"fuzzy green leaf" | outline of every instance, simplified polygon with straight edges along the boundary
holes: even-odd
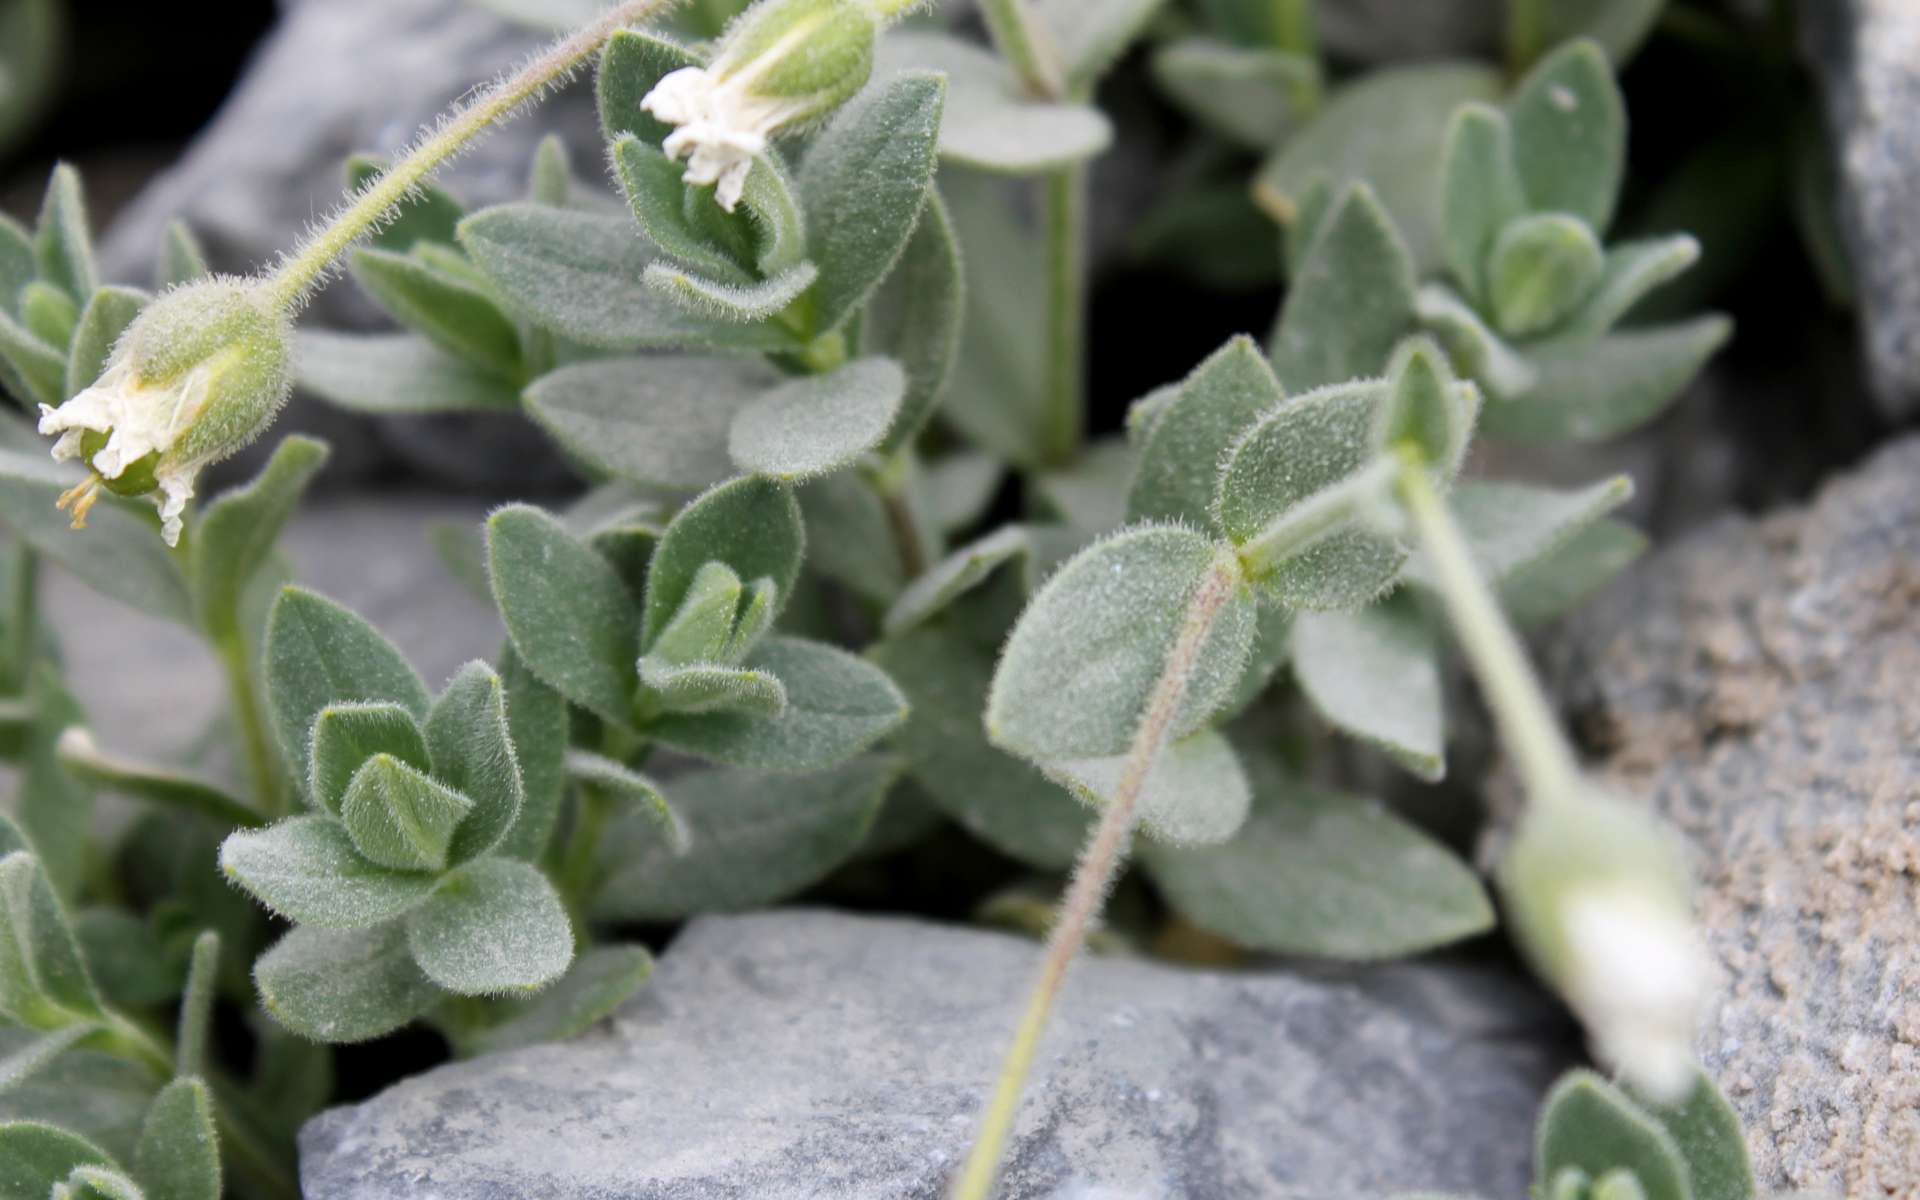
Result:
[[[469,798],[390,756],[379,753],[366,761],[354,776],[341,803],[340,818],[359,853],[374,864],[400,871],[440,871],[448,864],[448,849],[456,827],[474,806]]]
[[[1520,441],[1595,441],[1625,433],[1654,418],[1673,401],[1732,333],[1732,324],[1725,316],[1710,314],[1684,322],[1618,332],[1593,340],[1557,340],[1530,350],[1529,359],[1538,372],[1537,384],[1522,397],[1489,403],[1482,412],[1482,425],[1490,435]]]
[[[440,993],[414,963],[401,921],[390,921],[358,929],[335,930],[303,925],[292,929],[258,960],[253,971],[263,1004],[276,1020],[300,1036],[324,1043],[350,1043],[375,1039],[407,1024],[438,1000]]]
[[[63,162],[55,166],[44,194],[36,225],[34,250],[40,278],[64,290],[77,305],[92,296],[99,286],[99,282],[81,178],[75,167]]]
[[[151,299],[147,293],[131,288],[106,286],[93,293],[80,315],[68,348],[65,390],[67,396],[76,394],[97,381],[121,335]]]
[[[218,783],[167,766],[135,761],[108,753],[99,746],[85,728],[74,726],[63,732],[56,744],[60,763],[68,772],[89,785],[165,807],[203,815],[223,824],[244,827],[256,827],[266,823],[261,815]]]
[[[644,816],[627,819],[611,828],[600,856],[613,870],[595,904],[595,915],[613,920],[678,920],[698,913],[747,909],[778,901],[814,883],[858,852],[901,765],[895,759],[866,756],[823,771],[776,780],[752,771],[721,769],[692,773],[675,779],[675,793],[690,830],[685,850],[670,845]]]
[[[1272,339],[1271,354],[1276,375],[1288,391],[1295,392],[1381,374],[1396,343],[1413,325],[1415,298],[1414,262],[1388,214],[1368,187],[1360,183],[1344,194],[1320,228],[1289,291]]]
[[[685,822],[660,788],[652,779],[613,759],[581,750],[570,750],[566,756],[565,767],[567,776],[575,781],[593,788],[627,806],[627,811],[637,814],[653,824],[656,834],[674,854],[684,853],[690,846],[690,837]]]
[[[0,383],[26,407],[42,404],[57,406],[65,399],[66,358],[57,347],[49,344],[29,328],[4,312],[0,312]]]
[[[640,661],[641,678],[650,698],[665,712],[680,714],[725,713],[774,718],[784,715],[788,703],[786,690],[779,679],[763,671],[701,663],[678,665],[659,662],[645,655]]]
[[[1069,88],[1091,90],[1153,21],[1165,4],[1165,0],[1033,0],[1034,13],[1050,31],[1067,70]]]
[[[648,264],[642,277],[646,286],[677,306],[699,316],[742,324],[768,320],[788,309],[817,278],[818,272],[813,263],[803,262],[765,280],[739,285],[709,279],[677,266],[655,260]]]
[[[565,698],[534,675],[509,646],[503,653],[499,670],[506,697],[508,727],[522,778],[523,798],[519,815],[497,848],[499,855],[533,862],[544,851],[557,819],[565,787],[563,765],[568,735],[568,716]]]
[[[176,1078],[159,1092],[147,1114],[135,1152],[133,1173],[146,1200],[220,1200],[222,1179],[221,1160],[212,1095],[206,1083],[194,1076]]]
[[[628,134],[645,144],[657,146],[676,128],[660,121],[643,109],[642,102],[665,75],[684,67],[700,65],[702,60],[688,49],[668,39],[646,32],[631,29],[615,31],[607,40],[600,57],[595,90],[602,132],[610,146]]]
[[[223,872],[271,910],[292,921],[326,928],[349,929],[376,924],[401,915],[424,901],[436,882],[432,875],[391,870],[368,861],[358,852],[345,827],[331,816],[311,815],[291,817],[263,830],[233,834],[221,845],[220,864]]]
[[[455,1039],[461,1056],[492,1054],[577,1036],[614,1012],[650,979],[654,960],[644,947],[633,945],[598,946],[578,956],[562,978],[533,997],[505,1002],[513,1006],[506,1019]]]
[[[79,305],[60,288],[52,283],[36,280],[24,289],[21,298],[21,320],[23,325],[44,343],[58,350],[66,346],[72,339],[79,316]]]
[[[1693,1088],[1678,1103],[1662,1104],[1636,1095],[1635,1099],[1671,1136],[1685,1165],[1689,1181],[1691,1200],[1755,1200],[1756,1185],[1739,1116],[1704,1071],[1696,1068]]]
[[[289,763],[308,764],[313,725],[323,709],[337,703],[390,701],[419,719],[424,719],[430,705],[426,687],[400,652],[366,621],[345,608],[313,592],[291,586],[283,589],[269,614],[264,658],[268,695],[280,741]]]
[[[907,383],[899,364],[888,358],[864,358],[848,363],[829,374],[795,379],[766,392],[735,414],[728,438],[729,454],[741,470],[792,482],[841,469],[881,444],[898,414]]]
[[[30,233],[10,216],[0,213],[0,314],[18,319],[20,294],[23,289],[37,278],[38,272]]]
[[[1449,503],[1483,575],[1497,585],[1550,555],[1629,500],[1633,494],[1632,482],[1627,476],[1615,476],[1581,489],[1566,491],[1513,483],[1475,480],[1463,482],[1450,494]],[[1409,578],[1434,591],[1431,572],[1422,555],[1417,555],[1408,569]]]
[[[175,1075],[201,1075],[205,1070],[208,1043],[211,1032],[212,1011],[220,966],[220,935],[215,930],[207,929],[197,935],[191,945],[176,1025],[175,1054]]]
[[[1469,103],[1455,112],[1447,131],[1441,169],[1441,235],[1446,264],[1460,288],[1468,295],[1479,299],[1486,295],[1485,266],[1499,232],[1526,211],[1526,197],[1512,157],[1510,128],[1504,114],[1487,104]]]
[[[1269,751],[1256,751],[1245,756],[1257,793],[1252,815],[1239,835],[1225,845],[1190,849],[1147,843],[1140,848],[1146,869],[1173,908],[1193,923],[1249,948],[1268,952],[1367,961],[1400,957],[1456,941],[1492,927],[1492,906],[1476,875],[1450,851],[1375,802],[1313,789],[1288,778]]]
[[[1532,210],[1565,212],[1581,219],[1595,231],[1605,232],[1611,222],[1625,167],[1626,117],[1623,100],[1604,52],[1592,41],[1580,40],[1564,45],[1537,64],[1519,84],[1507,108],[1512,130],[1513,160]]]
[[[725,563],[742,582],[770,578],[778,590],[776,614],[790,595],[803,558],[805,537],[797,501],[788,487],[768,480],[749,477],[723,483],[690,502],[668,525],[648,571],[642,644],[650,648],[660,632],[679,609],[700,569],[711,561]]]
[[[452,194],[431,183],[417,184],[391,220],[384,223],[371,237],[371,244],[385,250],[405,254],[418,242],[453,243],[459,222],[465,214],[465,208]],[[387,169],[387,161],[370,155],[353,155],[346,162],[346,178],[348,189],[363,189]]]
[[[960,352],[954,364],[951,393],[942,415],[976,443],[1018,466],[1037,467],[1044,461],[1047,445],[1045,391],[1046,257],[1037,223],[1028,218],[1022,184],[996,176],[949,167],[941,172],[941,185],[965,262],[992,265],[992,269],[972,272],[966,282]]]
[[[1262,47],[1243,46],[1205,36],[1191,36],[1167,43],[1156,52],[1151,63],[1155,80],[1174,103],[1206,125],[1248,149],[1263,153],[1280,142],[1309,116],[1321,89],[1319,65],[1310,57]]]
[[[1252,796],[1245,773],[1228,741],[1214,730],[1202,730],[1164,747],[1142,786],[1137,801],[1138,820],[1149,835],[1175,845],[1210,845],[1228,841],[1247,819]],[[1083,802],[1097,809],[1107,806],[1127,770],[1125,755],[1048,764],[1043,768]]]
[[[163,289],[204,279],[211,274],[204,249],[189,225],[184,220],[176,219],[167,224],[158,255],[154,277],[156,287]]]
[[[0,1054],[0,1095],[8,1092],[38,1073],[75,1045],[98,1031],[98,1027],[87,1021],[76,1021],[45,1033],[36,1033],[22,1045]]]
[[[517,329],[484,287],[418,257],[365,246],[352,254],[352,270],[357,283],[388,313],[452,355],[502,375],[511,375],[520,369],[520,343]]]
[[[1179,386],[1148,433],[1128,497],[1128,519],[1178,522],[1201,530],[1213,526],[1212,509],[1222,457],[1237,438],[1266,411],[1286,399],[1283,390],[1256,344],[1245,336],[1234,338],[1197,367]]]
[[[0,449],[0,520],[45,556],[61,564],[95,591],[145,613],[194,627],[193,611],[187,587],[176,562],[159,537],[149,504],[104,499],[89,512],[87,530],[77,533],[69,528],[69,517],[54,506],[59,494],[79,481],[79,477],[44,456]]]
[[[55,1186],[63,1183],[75,1169],[90,1166],[112,1168],[112,1162],[105,1152],[84,1138],[51,1125],[35,1121],[0,1122],[0,1200],[47,1200]]]
[[[1025,92],[1011,71],[997,56],[974,44],[946,34],[907,30],[886,35],[877,50],[874,75],[877,79],[916,68],[946,75],[947,96],[937,135],[941,159],[977,169],[1014,174],[1033,174],[1081,162],[1103,152],[1112,140],[1112,125],[1096,108],[1086,104],[1042,101]]]
[[[1618,1088],[1589,1071],[1575,1070],[1562,1077],[1544,1101],[1536,1135],[1536,1179],[1550,1180],[1571,1167],[1595,1179],[1618,1167],[1632,1171],[1648,1200],[1691,1200],[1685,1162],[1675,1141],[1656,1120]]]
[[[1452,360],[1468,376],[1480,382],[1494,397],[1515,397],[1525,395],[1538,384],[1539,372],[1521,353],[1503,340],[1464,299],[1442,284],[1424,285],[1417,294],[1416,309],[1420,322],[1445,344]]]
[[[636,685],[639,614],[625,585],[606,560],[571,536],[554,518],[531,506],[517,505],[498,510],[487,522],[489,563],[495,598],[517,654],[530,671],[567,698],[614,724],[628,724]]]
[[[774,676],[784,685],[788,704],[779,716],[720,713],[666,716],[649,725],[648,732],[664,745],[729,765],[784,772],[815,770],[850,759],[899,726],[907,714],[906,700],[883,672],[863,660],[827,644],[783,636],[766,638],[742,664],[745,668]]]
[[[1601,278],[1606,257],[1592,229],[1579,219],[1560,213],[1539,213],[1517,219],[1506,226],[1495,241],[1487,267],[1487,296],[1498,327],[1508,336],[1525,337],[1550,329],[1585,301]]]
[[[1585,304],[1570,319],[1561,332],[1567,336],[1597,336],[1607,332],[1653,289],[1683,273],[1699,259],[1701,249],[1697,240],[1687,234],[1620,242],[1607,251],[1603,271]]]
[[[356,335],[303,329],[296,334],[294,368],[299,384],[329,402],[350,410],[380,415],[483,411],[515,411],[519,406],[519,390],[513,379],[449,354],[415,333]]]
[[[810,221],[809,250],[820,271],[812,292],[816,334],[835,329],[854,313],[891,270],[907,244],[931,190],[945,86],[937,75],[909,71],[875,83],[844,105],[811,145],[800,176],[800,196]]]
[[[472,801],[472,808],[459,823],[448,851],[448,861],[458,864],[492,851],[513,826],[523,804],[523,785],[507,717],[505,691],[500,677],[486,664],[475,661],[463,666],[433,705],[426,724],[426,737],[435,779]]]
[[[246,485],[223,492],[204,509],[191,540],[188,577],[203,627],[217,639],[242,637],[239,613],[243,594],[272,554],[280,534],[308,486],[327,461],[330,449],[323,443],[296,433],[281,440],[263,471]]]
[[[754,274],[689,215],[686,186],[682,181],[683,166],[665,155],[655,142],[644,142],[631,134],[621,136],[611,147],[615,175],[643,232],[672,262],[726,284],[745,285],[754,282]],[[655,263],[650,269],[665,269],[667,264]]]
[[[324,707],[315,718],[312,728],[308,781],[311,797],[317,806],[337,817],[352,780],[370,758],[383,754],[422,773],[430,770],[432,762],[424,735],[413,713],[400,704],[389,702],[339,702]]]
[[[905,567],[888,513],[874,486],[855,473],[841,472],[811,481],[796,490],[806,529],[807,568],[811,571],[842,586],[876,606],[890,605],[906,584]]]
[[[11,1023],[44,1030],[104,1016],[100,1001],[64,911],[38,861],[26,850],[15,850],[0,859],[0,1014]]]
[[[1402,341],[1387,369],[1387,391],[1375,416],[1373,444],[1383,450],[1411,447],[1442,477],[1450,479],[1464,460],[1480,405],[1477,388],[1459,386],[1443,350],[1428,337],[1415,336]]]
[[[937,190],[931,194],[906,248],[865,309],[860,322],[860,348],[867,354],[885,355],[899,363],[906,376],[905,391],[897,417],[880,450],[886,455],[909,445],[932,416],[944,396],[958,354],[965,306],[964,272],[952,219]]]
[[[887,637],[898,636],[938,615],[960,597],[967,594],[1009,563],[1021,564],[1022,594],[1030,594],[1036,581],[1035,552],[1029,530],[1020,526],[1007,526],[949,555],[912,582],[888,610],[881,625]]]
[[[1604,518],[1578,531],[1556,548],[1516,572],[1498,585],[1501,604],[1511,620],[1522,629],[1537,627],[1572,610],[1646,552],[1649,543],[1645,535],[1623,522]]]
[[[1086,548],[1059,570],[1033,599],[1012,632],[995,675],[985,717],[989,740],[1005,749],[1041,763],[1126,754],[1183,626],[1191,597],[1222,561],[1219,545],[1203,535],[1176,527],[1147,525],[1131,528]],[[1173,742],[1201,728],[1229,696],[1250,651],[1254,629],[1253,599],[1236,572],[1231,595],[1221,607],[1195,659],[1182,700],[1166,731]]]
[[[1377,747],[1419,778],[1434,782],[1444,777],[1444,711],[1437,632],[1417,603],[1400,593],[1382,602],[1350,612],[1301,614],[1291,638],[1295,678],[1318,712],[1338,729]]]
[[[610,215],[527,204],[511,204],[478,212],[460,223],[460,242],[514,312],[582,344],[608,350],[679,348],[779,351],[799,348],[791,328],[775,321],[745,323],[696,315],[645,285],[644,275],[657,256],[626,214]]]
[[[564,906],[547,878],[528,863],[483,857],[444,876],[429,899],[406,919],[408,945],[421,970],[438,986],[463,995],[482,995],[533,990],[559,978],[573,958],[573,937]]]

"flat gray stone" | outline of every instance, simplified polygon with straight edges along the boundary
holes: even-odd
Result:
[[[1856,282],[1865,355],[1875,395],[1888,415],[1899,417],[1920,408],[1920,7],[1911,0],[1820,0],[1802,5],[1808,50],[1822,81],[1841,179],[1840,216]]]
[[[357,1106],[323,1112],[301,1134],[302,1187],[313,1200],[540,1198],[544,1200],[694,1200],[727,1197],[938,1198],[963,1154],[1036,966],[1038,946],[1007,935],[900,920],[792,911],[696,920],[665,955],[648,988],[606,1025],[574,1041],[438,1068]],[[1555,1066],[1537,1035],[1531,993],[1507,979],[1431,967],[1392,968],[1365,986],[1272,973],[1222,974],[1105,958],[1081,963],[1068,982],[1021,1113],[1000,1195],[1004,1197],[1362,1198],[1427,1187],[1515,1197],[1525,1191],[1533,1109]]]
[[[1727,517],[1644,562],[1565,626],[1552,668],[1582,738],[1601,755],[1603,771],[1629,791],[1646,796],[1687,835],[1696,851],[1700,911],[1721,978],[1697,1048],[1744,1118],[1762,1182],[1833,1196],[1920,1196],[1920,743],[1920,438],[1908,437],[1828,485],[1810,505],[1759,520]]]

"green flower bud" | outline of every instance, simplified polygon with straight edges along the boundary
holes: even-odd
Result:
[[[198,471],[247,445],[272,421],[289,392],[290,320],[251,285],[232,279],[211,279],[176,288],[147,307],[123,335],[99,380],[58,407],[42,405],[39,432],[59,436],[51,452],[57,460],[80,459],[92,470],[88,479],[61,497],[60,508],[71,511],[75,528],[84,528],[86,514],[102,488],[124,496],[150,495],[161,512],[165,542],[176,545]]]
[[[688,67],[666,74],[641,103],[657,119],[679,127],[663,142],[663,151],[672,159],[688,158],[683,180],[694,185],[716,185],[716,201],[729,212],[737,205],[755,157],[764,153],[772,137],[822,119],[855,94],[870,77],[876,39],[887,13],[901,7],[881,0],[761,0],[728,27],[716,57],[707,67]]]

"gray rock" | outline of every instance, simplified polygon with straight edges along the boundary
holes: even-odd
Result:
[[[1802,6],[1808,50],[1822,79],[1841,178],[1840,215],[1856,280],[1865,353],[1877,398],[1888,415],[1902,416],[1920,407],[1920,7],[1907,0],[1822,0]]]
[[[329,1200],[399,1197],[684,1200],[709,1197],[938,1198],[963,1154],[1036,965],[1035,944],[995,933],[817,911],[696,920],[666,954],[649,988],[604,1027],[572,1041],[436,1069],[356,1106],[323,1112],[301,1134],[301,1172],[306,1195]],[[1078,965],[1066,988],[1014,1134],[1003,1197],[1370,1197],[1427,1186],[1508,1196],[1524,1194],[1532,1110],[1553,1068],[1528,1027],[1524,990],[1440,967],[1374,990],[1274,973],[1232,975],[1098,959]]]
[[[1829,485],[1810,505],[1757,521],[1729,516],[1654,557],[1567,624],[1551,668],[1582,736],[1602,757],[1603,772],[1632,792],[1647,796],[1686,833],[1697,853],[1700,910],[1722,977],[1698,1049],[1743,1116],[1764,1183],[1844,1196],[1920,1195],[1920,754],[1920,438],[1908,437]]]

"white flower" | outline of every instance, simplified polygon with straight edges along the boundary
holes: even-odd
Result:
[[[716,186],[715,200],[731,213],[738,203],[755,158],[766,151],[772,131],[804,112],[805,106],[790,100],[755,96],[747,87],[744,75],[727,80],[702,67],[685,67],[666,75],[642,101],[642,108],[662,121],[679,127],[663,141],[662,149],[672,160],[689,159],[683,178],[688,184]]]
[[[202,367],[165,386],[137,382],[130,361],[123,359],[114,362],[96,383],[56,408],[42,404],[38,430],[43,435],[59,435],[51,451],[58,462],[84,458],[94,474],[61,497],[60,508],[71,509],[75,528],[82,528],[102,485],[122,480],[131,471],[152,470],[154,498],[162,516],[164,541],[170,546],[178,544],[186,502],[194,495],[194,476],[202,463],[183,462],[169,454],[183,430],[197,418],[209,395],[209,371]],[[105,435],[105,442],[88,457],[85,452],[89,434]]]
[[[1697,1020],[1709,977],[1704,952],[1688,918],[1663,899],[1627,884],[1597,884],[1573,888],[1559,901],[1567,955],[1566,995],[1594,1037],[1598,1053],[1629,1081],[1657,1100],[1678,1101],[1693,1086],[1693,1049]]]

